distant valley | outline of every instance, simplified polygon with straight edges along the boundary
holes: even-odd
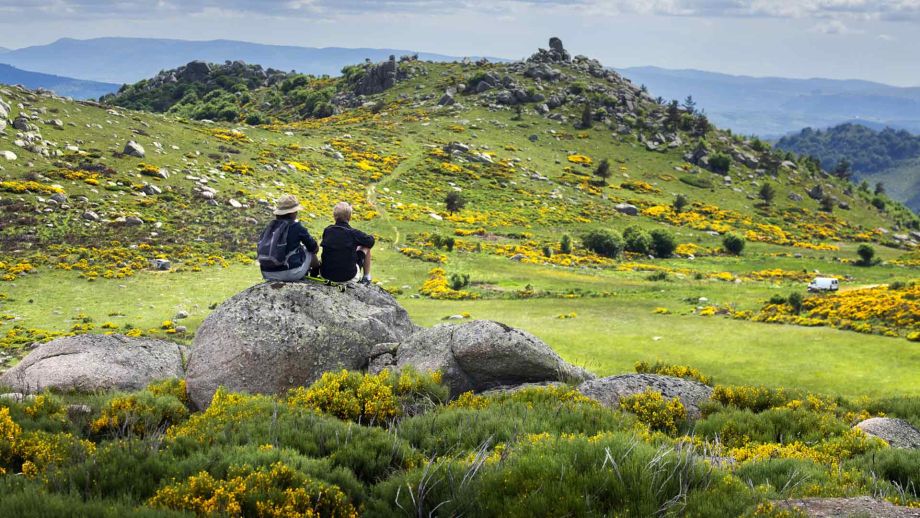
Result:
[[[863,80],[798,79],[738,76],[695,70],[672,70],[654,67],[634,67],[617,69],[636,83],[645,85],[653,96],[683,100],[690,94],[713,122],[736,133],[767,138],[778,137],[807,127],[824,128],[847,122],[856,122],[881,129],[886,126],[920,133],[920,87],[897,87]]]
[[[343,66],[363,62],[367,59],[375,62],[385,60],[390,55],[398,56],[417,53],[413,50],[378,48],[316,48],[293,46],[269,45],[229,40],[191,41],[168,39],[122,38],[107,37],[85,40],[63,38],[49,44],[12,50],[4,54],[1,61],[21,68],[110,83],[131,83],[194,60],[217,63],[239,60],[249,63],[287,71],[293,70],[314,75],[338,75]],[[418,53],[420,59],[432,61],[454,61],[462,58],[432,53]]]
[[[84,80],[24,70],[8,65],[0,64],[0,83],[13,85],[19,84],[31,89],[36,89],[40,88],[53,91],[59,95],[81,99],[94,99],[115,91],[119,88],[118,84]]]

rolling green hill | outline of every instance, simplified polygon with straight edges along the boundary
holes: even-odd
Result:
[[[783,137],[775,144],[778,148],[817,158],[825,170],[833,171],[842,160],[846,162],[857,179],[876,186],[876,190],[881,190],[915,210],[920,209],[920,186],[918,177],[920,154],[920,138],[906,131],[887,128],[877,131],[858,124],[844,124],[823,130],[804,129],[799,133]]]
[[[568,357],[603,372],[615,372],[640,359],[663,355],[700,363],[730,377],[746,378],[751,366],[736,372],[722,363],[724,351],[666,345],[696,343],[728,321],[698,316],[702,309],[756,320],[771,295],[799,290],[814,270],[846,276],[854,286],[911,278],[917,217],[890,199],[880,211],[868,193],[822,173],[814,164],[712,128],[701,114],[657,104],[650,95],[594,61],[558,50],[541,51],[523,62],[434,63],[409,60],[350,66],[342,77],[320,79],[290,75],[245,83],[262,69],[239,65],[200,67],[199,79],[153,80],[128,87],[107,101],[166,111],[163,115],[74,101],[7,87],[0,91],[20,129],[9,127],[0,139],[0,152],[10,150],[17,158],[2,161],[0,216],[8,351],[51,333],[116,330],[155,335],[176,331],[159,325],[181,309],[191,314],[180,337],[187,340],[212,304],[259,279],[251,263],[253,240],[270,215],[271,201],[287,191],[298,195],[307,210],[301,215],[311,232],[319,235],[336,200],[355,204],[357,224],[381,237],[377,282],[406,300],[424,323],[454,313],[490,314],[500,304],[502,317],[544,334]],[[821,389],[839,390],[833,379],[789,369],[788,349],[802,339],[801,329],[787,325],[771,331],[764,353],[777,359],[760,379],[776,384],[812,382]],[[651,259],[642,236],[617,257],[583,237],[594,230],[621,234],[630,226],[678,246]],[[578,313],[589,328],[612,312],[627,320],[593,342],[556,315]],[[214,102],[238,111],[234,122],[196,122],[184,117]],[[872,340],[892,345],[891,339],[825,329],[818,334],[854,343],[854,355]],[[856,247],[869,241],[888,266],[857,267]],[[723,251],[723,236],[729,232],[747,239],[741,258]],[[913,328],[873,320],[866,331],[906,336]],[[732,354],[744,358],[754,344],[743,332],[725,345],[746,344]],[[172,104],[177,87],[199,90],[197,100]],[[150,262],[158,257],[172,261],[172,273],[151,272]],[[460,211],[448,211],[444,199],[455,192],[467,203]],[[764,323],[731,322],[733,328],[758,334]],[[450,286],[451,274],[469,274],[469,286]],[[659,324],[667,327],[668,340],[648,342]],[[537,318],[539,305],[519,302],[531,298],[553,300]],[[137,290],[162,294],[145,303],[134,300]],[[764,184],[774,188],[770,205],[758,198]],[[593,175],[601,161],[608,160],[610,178]],[[257,109],[266,124],[242,123]],[[143,158],[131,153],[129,140],[144,148]],[[887,361],[877,360],[878,373],[893,368]],[[638,337],[628,321],[645,322]],[[835,347],[829,347],[828,361],[839,362]],[[827,327],[849,327],[831,319]],[[838,364],[845,370],[855,356]]]

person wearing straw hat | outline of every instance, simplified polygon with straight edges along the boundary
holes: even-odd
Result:
[[[263,232],[258,245],[259,260],[263,279],[288,282],[302,280],[310,271],[319,269],[319,261],[317,254],[319,248],[317,242],[297,219],[297,213],[303,209],[295,196],[287,194],[278,199],[273,213],[276,217]]]

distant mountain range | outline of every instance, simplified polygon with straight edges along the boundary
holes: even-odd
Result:
[[[71,97],[77,99],[94,99],[106,94],[117,91],[120,85],[111,83],[106,83],[76,79],[55,75],[33,72],[19,69],[9,65],[0,64],[0,84],[20,84],[30,89],[42,88],[53,91],[59,95]]]
[[[712,122],[741,134],[754,134],[765,138],[776,137],[807,127],[824,128],[847,122],[854,122],[875,128],[893,127],[920,133],[920,87],[898,87],[862,80],[800,79],[738,76],[695,70],[672,70],[653,67],[635,67],[617,69],[636,84],[644,84],[652,95],[682,101],[691,94],[700,109],[704,109]]]
[[[195,60],[217,63],[238,60],[286,71],[296,70],[301,73],[338,75],[344,66],[363,62],[367,59],[380,62],[392,55],[398,56],[417,53],[413,50],[358,48],[321,48],[269,45],[227,40],[198,41],[134,38],[100,38],[85,40],[62,38],[50,44],[16,49],[3,54],[0,61],[22,68],[97,81],[117,83],[132,83],[155,75],[162,70],[171,69]],[[437,61],[454,61],[459,57],[420,52],[419,59]]]

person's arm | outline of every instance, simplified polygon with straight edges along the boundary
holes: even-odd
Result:
[[[368,248],[372,248],[375,243],[375,238],[371,235],[367,234],[356,229],[352,229],[353,236],[356,243],[360,246]]]
[[[301,224],[299,224],[299,233],[298,238],[299,242],[303,243],[308,251],[313,254],[317,252],[319,248],[317,243],[315,239],[311,236],[308,230]]]

